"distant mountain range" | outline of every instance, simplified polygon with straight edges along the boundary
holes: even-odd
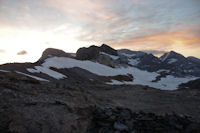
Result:
[[[11,72],[21,74],[39,80],[49,82],[75,83],[92,84],[112,84],[116,85],[125,84],[138,84],[145,85],[156,88],[161,89],[169,90],[173,90],[177,89],[178,85],[193,80],[200,78],[200,59],[193,57],[187,57],[187,58],[180,54],[173,51],[166,53],[159,58],[151,54],[146,53],[141,51],[133,51],[126,49],[116,50],[104,44],[99,47],[97,46],[91,46],[87,48],[81,48],[75,53],[66,53],[61,50],[49,48],[44,51],[41,58],[37,62],[33,63],[19,63],[5,64],[0,66],[0,72]]]

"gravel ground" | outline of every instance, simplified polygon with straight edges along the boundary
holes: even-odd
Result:
[[[173,91],[163,91],[144,86],[137,85],[131,86],[123,86],[101,85],[96,84],[91,85],[81,84],[58,84],[37,81],[21,75],[9,73],[0,73],[0,132],[19,133],[41,133],[56,133],[54,132],[63,133],[83,133],[88,132],[88,130],[94,123],[94,113],[97,107],[102,108],[110,108],[114,109],[117,107],[130,109],[133,112],[137,113],[141,111],[145,113],[153,113],[154,115],[175,114],[179,116],[187,116],[190,121],[195,121],[200,122],[200,91],[194,89],[190,90],[188,89]],[[119,126],[118,122],[115,126]]]

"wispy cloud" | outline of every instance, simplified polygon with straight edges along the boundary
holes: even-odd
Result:
[[[173,1],[167,0],[163,1],[153,0],[91,0],[42,0],[38,1],[28,0],[20,0],[16,1],[10,0],[0,0],[0,45],[2,49],[12,47],[27,49],[29,54],[41,52],[45,48],[49,46],[62,49],[66,51],[75,52],[78,48],[86,45],[106,43],[109,44],[115,48],[129,48],[135,50],[149,50],[155,54],[159,54],[159,52],[174,50],[180,52],[185,55],[194,55],[200,57],[199,50],[200,52],[200,42],[199,38],[200,34],[200,4],[199,0],[179,0]],[[33,48],[34,45],[41,49],[39,50]],[[15,53],[21,49],[16,49],[14,55]],[[48,41],[48,45],[44,43]]]
[[[27,53],[27,51],[23,50],[21,51],[20,51],[16,54],[19,55],[26,55]]]
[[[5,53],[5,50],[1,49],[0,48],[0,53]]]

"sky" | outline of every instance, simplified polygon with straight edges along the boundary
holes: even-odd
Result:
[[[200,58],[200,0],[118,0],[0,0],[0,64],[10,62],[33,62],[38,60],[45,49],[50,47],[53,48],[61,49],[67,52],[76,52],[78,48],[93,45],[100,45],[104,43],[116,49],[126,48],[127,49],[145,51],[159,56],[166,52],[173,50],[182,54],[185,56],[194,56]]]

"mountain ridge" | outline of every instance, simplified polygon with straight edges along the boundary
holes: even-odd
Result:
[[[155,88],[172,90],[177,89],[178,85],[200,77],[200,65],[198,62],[198,58],[186,58],[180,54],[173,51],[166,53],[159,58],[151,54],[139,51],[123,50],[116,50],[105,44],[100,45],[102,46],[91,46],[87,48],[81,48],[77,50],[76,54],[72,53],[67,53],[62,50],[51,48],[46,49],[43,53],[41,57],[37,62],[33,63],[9,64],[5,64],[0,66],[0,70],[5,70],[11,72],[15,72],[23,74],[32,78],[43,79],[50,82],[81,83],[94,83],[117,84],[136,84],[147,85]]]

